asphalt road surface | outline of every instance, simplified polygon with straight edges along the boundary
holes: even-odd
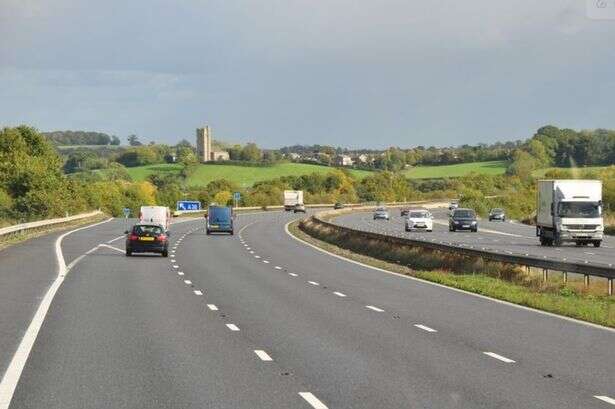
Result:
[[[552,260],[582,263],[611,267],[615,264],[615,237],[606,236],[600,248],[596,248],[591,245],[587,246],[577,246],[573,243],[567,243],[560,247],[541,247],[534,227],[515,222],[508,222],[479,220],[479,229],[477,233],[466,231],[448,232],[448,210],[442,209],[433,210],[434,220],[434,232],[425,232],[419,231],[405,232],[404,217],[400,217],[400,209],[390,209],[391,220],[373,220],[372,212],[365,212],[346,214],[335,219],[335,223],[352,228],[395,236],[463,246],[503,254],[526,255],[534,256]]]
[[[173,225],[170,258],[155,256],[125,257],[122,220],[114,220],[72,233],[64,238],[60,246],[67,265],[74,263],[54,297],[28,356],[14,357],[31,320],[58,271],[54,246],[58,233],[0,250],[0,375],[21,359],[26,361],[11,399],[11,408],[451,408],[607,408],[615,406],[615,332],[369,268],[326,254],[288,236],[284,226],[297,216],[288,213],[272,212],[238,216],[236,235],[205,235],[203,219]],[[8,382],[4,375],[0,389]]]

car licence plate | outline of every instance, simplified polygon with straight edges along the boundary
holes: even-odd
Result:
[[[139,240],[142,241],[154,241],[154,237],[140,237]]]
[[[469,225],[464,225],[461,227],[465,228],[469,228],[471,226]]]

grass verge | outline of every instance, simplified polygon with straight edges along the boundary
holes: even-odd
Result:
[[[561,315],[615,328],[615,297],[595,294],[595,290],[587,290],[574,284],[565,284],[558,278],[545,283],[531,276],[523,269],[513,266],[507,266],[500,263],[480,263],[470,260],[466,261],[458,272],[453,272],[447,266],[458,261],[453,259],[448,260],[441,258],[441,254],[432,254],[420,261],[431,260],[430,265],[424,267],[416,266],[410,267],[405,261],[418,254],[409,247],[404,255],[400,249],[380,246],[373,243],[358,243],[333,232],[320,229],[308,223],[295,222],[289,225],[290,232],[299,238],[332,253],[369,265],[390,271],[418,278],[497,299]],[[426,255],[425,250],[420,250],[420,254]]]
[[[107,219],[109,216],[101,214],[92,217],[59,224],[51,226],[36,228],[38,229],[33,229],[8,235],[5,237],[0,236],[0,250],[12,245],[13,245],[38,237],[58,231],[93,223]]]

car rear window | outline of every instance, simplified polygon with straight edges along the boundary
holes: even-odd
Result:
[[[474,211],[470,210],[458,210],[454,212],[454,217],[457,218],[471,218],[475,217],[475,215]]]
[[[133,233],[138,235],[147,234],[151,234],[156,235],[161,234],[163,233],[163,229],[159,226],[155,225],[137,225],[139,226],[134,226],[133,231]]]
[[[231,217],[231,209],[228,207],[210,207],[208,211],[208,215],[209,221],[213,223],[217,223],[228,222]]]
[[[409,217],[414,218],[426,218],[427,216],[426,212],[411,212],[409,216]]]

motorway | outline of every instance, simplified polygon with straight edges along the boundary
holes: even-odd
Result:
[[[405,232],[404,217],[400,216],[399,209],[390,209],[390,221],[374,220],[371,212],[360,212],[347,214],[336,218],[335,222],[340,225],[366,231],[439,243],[449,244],[469,248],[504,254],[541,257],[545,259],[588,264],[599,266],[612,267],[615,263],[615,237],[605,236],[601,248],[596,248],[591,245],[578,247],[573,244],[567,243],[560,247],[546,247],[540,246],[538,238],[535,233],[535,227],[526,225],[516,222],[507,222],[479,220],[479,230],[476,234],[466,231],[448,232],[448,209],[436,209],[430,210],[434,216],[434,232],[425,232],[419,231]]]
[[[189,220],[172,226],[170,258],[151,256],[124,257],[123,221],[115,219],[76,231],[58,240],[64,233],[55,233],[0,250],[0,375],[0,409],[9,408],[380,408],[615,408],[615,332],[366,267],[320,251],[288,236],[284,226],[298,216],[281,211],[238,216],[235,236],[205,234],[203,220]],[[30,351],[22,347],[32,333],[28,328],[48,290],[64,276],[55,243],[69,268],[49,307]],[[343,216],[339,221],[371,225],[364,215]],[[454,235],[480,241],[487,233]],[[521,232],[526,227],[509,225],[505,228]],[[392,229],[395,222],[378,222]],[[513,238],[494,233],[493,238]],[[574,251],[606,251],[592,248]]]

